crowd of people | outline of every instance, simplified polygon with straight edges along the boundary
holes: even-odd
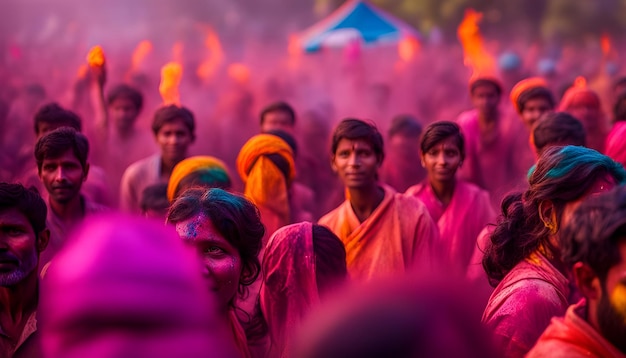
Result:
[[[78,113],[57,103],[40,103],[30,119],[35,142],[4,140],[0,165],[0,357],[607,357],[626,357],[626,187],[626,90],[626,79],[615,83],[613,123],[607,122],[601,96],[579,79],[561,96],[556,96],[543,77],[522,78],[510,91],[492,75],[471,78],[469,92],[473,107],[454,119],[422,122],[410,115],[395,116],[383,134],[374,118],[344,118],[329,132],[310,121],[300,125],[301,112],[285,101],[266,103],[257,120],[238,123],[209,137],[199,132],[193,109],[177,104],[163,104],[152,115],[150,132],[136,125],[145,103],[141,90],[125,83],[105,90],[105,72],[91,67],[89,87],[92,115],[87,126]],[[223,151],[191,155],[193,143],[216,140]],[[0,105],[3,129],[8,111]],[[507,106],[515,111],[517,119],[505,114]]]

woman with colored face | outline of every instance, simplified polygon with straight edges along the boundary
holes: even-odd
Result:
[[[457,180],[456,173],[463,162],[465,156],[464,139],[457,124],[452,122],[444,121],[434,123],[427,127],[421,139],[421,163],[427,172],[427,178],[421,183],[408,188],[406,194],[417,198],[424,203],[434,221],[437,222],[441,237],[440,244],[443,261],[450,267],[454,267],[456,273],[464,275],[475,247],[477,236],[486,225],[494,221],[495,215],[490,203],[489,194],[473,184]]]
[[[491,284],[495,287],[483,315],[483,323],[494,332],[497,342],[503,350],[503,357],[524,357],[555,316],[563,316],[568,306],[579,294],[572,291],[567,269],[561,257],[560,246],[561,229],[572,220],[572,214],[585,198],[598,193],[607,191],[619,184],[626,182],[626,172],[621,165],[594,150],[576,146],[547,148],[529,174],[529,187],[525,192],[512,194],[503,199],[502,214],[491,236],[482,263]]]
[[[258,258],[265,229],[261,222],[257,208],[249,201],[242,197],[216,188],[207,190],[198,188],[188,190],[176,199],[169,211],[167,221],[174,224],[179,235],[186,243],[195,247],[203,264],[203,274],[210,290],[217,298],[221,316],[230,324],[235,342],[243,357],[250,357],[248,345],[249,340],[263,334],[248,325],[245,330],[236,313],[241,300],[247,297],[249,288],[256,280],[260,272],[260,263]]]

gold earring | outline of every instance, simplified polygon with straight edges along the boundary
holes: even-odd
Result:
[[[552,233],[552,235],[556,234],[557,230],[557,228],[555,224],[554,224],[550,221],[546,221],[545,223],[544,221],[544,226],[549,229],[551,235]]]

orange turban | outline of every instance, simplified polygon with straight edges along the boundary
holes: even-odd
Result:
[[[230,182],[230,176],[226,166],[223,162],[216,158],[211,156],[195,156],[186,159],[178,163],[173,170],[168,183],[167,192],[168,201],[173,202],[177,190],[182,180],[194,172],[204,170],[212,172],[216,182],[220,182],[227,186]]]
[[[237,169],[245,185],[244,194],[258,206],[263,206],[275,212],[288,223],[290,215],[287,185],[295,178],[295,167],[292,148],[283,140],[277,136],[269,134],[261,134],[253,137],[245,143],[237,158]],[[289,166],[287,179],[282,171],[266,155],[277,154],[286,160]]]
[[[578,77],[575,81],[574,85],[567,90],[563,96],[559,105],[559,111],[566,111],[571,108],[581,105],[589,107],[600,108],[601,106],[600,99],[596,92],[589,88],[584,77]]]
[[[512,89],[510,94],[510,98],[512,102],[518,113],[520,112],[520,105],[518,102],[520,96],[525,92],[530,89],[539,87],[543,87],[547,88],[548,86],[547,82],[543,78],[537,77],[532,77],[523,80],[517,83]]]

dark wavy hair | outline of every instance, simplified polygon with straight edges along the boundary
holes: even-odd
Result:
[[[29,221],[36,235],[42,232],[46,227],[47,208],[46,204],[39,194],[35,189],[28,189],[20,184],[0,182],[0,211],[11,209],[16,209],[22,213]]]
[[[622,260],[619,250],[619,243],[624,241],[626,237],[626,186],[620,186],[607,193],[603,193],[584,201],[581,205],[573,214],[572,218],[564,228],[563,233],[560,238],[561,254],[562,260],[570,269],[578,262],[582,262],[588,265],[603,283],[605,281],[608,271]]]
[[[218,188],[205,189],[199,188],[192,188],[182,193],[172,204],[167,215],[167,222],[174,224],[187,220],[199,214],[204,214],[226,240],[238,250],[243,264],[243,272],[239,284],[239,294],[245,297],[248,286],[252,285],[259,276],[261,268],[258,256],[262,245],[262,239],[266,231],[261,221],[259,211],[253,203],[241,196],[233,194]]]
[[[502,202],[502,212],[497,225],[491,236],[491,242],[486,251],[482,263],[490,282],[494,287],[520,262],[541,246],[543,246],[559,257],[558,249],[549,244],[550,231],[541,220],[538,206],[545,201],[551,201],[555,208],[558,224],[560,222],[564,207],[568,203],[583,197],[597,180],[607,174],[611,176],[619,183],[626,182],[626,172],[620,164],[594,150],[577,146],[549,147],[539,159],[537,164],[529,173],[529,189],[524,192],[509,195]]]

